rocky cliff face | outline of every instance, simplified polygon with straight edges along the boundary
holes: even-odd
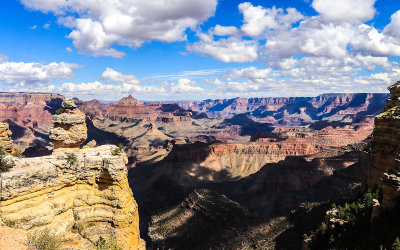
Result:
[[[120,246],[124,249],[139,249],[144,248],[144,244],[139,235],[139,224],[138,207],[128,183],[126,166],[127,162],[126,154],[115,146],[109,145],[94,147],[79,148],[86,137],[81,135],[82,129],[70,129],[77,125],[86,128],[83,115],[76,107],[72,100],[64,100],[65,113],[54,116],[54,127],[51,134],[57,148],[52,155],[42,157],[13,159],[15,166],[7,172],[1,173],[0,182],[0,218],[3,223],[31,232],[38,230],[48,229],[64,237],[63,246],[69,249],[91,249],[100,236],[104,238],[115,238]]]
[[[364,167],[364,176],[366,184],[371,187],[377,184],[387,170],[393,167],[398,153],[400,153],[400,81],[388,88],[392,96],[388,101],[383,113],[382,113],[375,118],[375,127],[373,133],[372,150],[373,154],[369,160],[372,164],[365,163],[368,165]]]
[[[13,149],[13,143],[11,137],[12,133],[9,129],[9,126],[7,122],[0,122],[0,148],[3,148],[6,152],[11,153]]]
[[[130,249],[136,249],[140,244],[138,222],[139,224],[138,208],[128,184],[125,164],[127,163],[125,154],[113,155],[116,146],[107,145],[94,148],[78,149],[58,149],[50,156],[25,159],[15,159],[16,166],[8,172],[1,174],[0,215],[3,221],[11,221],[16,227],[30,231],[45,229],[50,229],[58,234],[64,235],[68,239],[75,239],[71,246],[77,248],[90,244],[89,240],[95,242],[99,237],[108,238],[113,234],[120,244]],[[81,231],[78,235],[73,233],[73,227],[80,227]]]
[[[400,195],[400,158],[399,160],[400,147],[400,80],[396,83],[388,88],[392,96],[388,101],[383,113],[379,115],[375,118],[375,128],[373,134],[372,151],[373,155],[370,158],[374,164],[366,164],[367,184],[370,186],[377,184],[381,179],[382,183],[382,208],[388,208],[392,209],[396,207],[398,198]]]

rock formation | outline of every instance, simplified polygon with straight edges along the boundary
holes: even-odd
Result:
[[[33,158],[13,158],[15,166],[7,172],[1,173],[0,180],[1,187],[0,198],[0,216],[1,224],[7,224],[30,232],[48,229],[64,238],[63,247],[70,249],[88,249],[93,248],[93,244],[101,237],[108,239],[114,238],[123,249],[144,249],[145,245],[139,234],[139,224],[138,207],[128,183],[126,165],[128,161],[126,154],[117,147],[112,145],[105,145],[97,147],[92,143],[93,147],[79,148],[86,138],[86,132],[85,115],[78,110],[72,100],[63,101],[64,112],[53,117],[54,126],[51,130],[50,136],[56,147],[52,155]]]
[[[122,152],[118,155],[114,153],[117,147],[109,144],[95,148],[75,149],[59,149],[49,156],[25,159],[15,159],[15,167],[9,171],[1,174],[0,216],[3,221],[11,221],[18,228],[30,231],[41,230],[47,228],[69,239],[75,238],[79,239],[70,246],[78,249],[90,241],[95,242],[99,237],[108,238],[113,235],[125,249],[137,249],[140,244],[138,208],[128,184],[126,166],[127,160],[126,155]],[[73,234],[73,228],[80,228],[78,234]]]
[[[11,138],[12,133],[9,129],[9,126],[7,122],[5,120],[4,122],[0,122],[0,148],[3,148],[6,152],[11,153],[13,149],[13,142]]]
[[[383,193],[382,202],[382,208],[387,208],[391,209],[396,207],[398,198],[400,195],[400,158],[395,159],[395,164],[393,168],[389,169],[389,171],[385,173],[382,179],[382,195]]]
[[[132,97],[134,96],[130,95],[127,97],[125,97],[118,101],[117,104],[124,105],[132,105],[134,106],[139,105],[143,105],[136,99]]]
[[[59,114],[54,115],[52,119],[54,127],[49,130],[50,139],[54,145],[55,149],[60,148],[75,148],[81,146],[87,138],[87,129],[85,121],[86,117],[77,107],[72,99],[65,99],[62,104],[64,110]]]
[[[386,171],[393,167],[398,153],[400,153],[400,81],[388,88],[392,96],[388,101],[383,113],[382,113],[375,118],[375,127],[373,133],[372,149],[373,155],[369,161],[373,164],[369,164],[364,168],[365,182],[370,187],[376,185],[383,176]]]

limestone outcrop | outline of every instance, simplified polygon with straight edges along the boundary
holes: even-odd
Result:
[[[126,154],[115,145],[105,145],[97,147],[95,141],[88,142],[89,146],[81,149],[78,147],[87,139],[87,131],[84,114],[78,110],[72,99],[66,99],[63,103],[64,110],[53,117],[54,128],[50,129],[50,137],[56,148],[51,155],[32,158],[13,158],[14,166],[11,170],[0,174],[0,224],[11,226],[24,230],[28,233],[44,230],[48,230],[63,237],[63,246],[67,249],[93,249],[95,244],[100,238],[114,240],[124,249],[144,249],[145,245],[139,234],[139,224],[138,207],[128,183],[126,165],[128,161]]]
[[[83,144],[87,138],[87,129],[85,121],[86,117],[77,107],[72,99],[67,99],[63,101],[62,105],[64,109],[61,113],[54,115],[52,119],[54,127],[49,130],[50,138],[54,145],[55,149],[60,148],[76,148]]]
[[[139,249],[144,246],[139,236],[139,226],[138,207],[128,183],[126,166],[127,160],[125,153],[118,151],[116,146],[110,145],[105,145],[94,148],[74,149],[56,149],[52,155],[43,157],[15,159],[15,166],[9,171],[1,174],[0,217],[3,223],[8,222],[18,228],[31,232],[37,230],[49,229],[66,238],[64,245],[71,249],[90,249],[91,243],[97,241],[99,237],[108,238],[113,235],[123,249]]]
[[[13,142],[11,138],[12,134],[12,133],[9,128],[9,126],[7,122],[0,122],[0,148],[3,148],[6,152],[11,153],[13,149]]]

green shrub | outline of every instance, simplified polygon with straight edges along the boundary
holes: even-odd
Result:
[[[36,231],[28,235],[28,246],[35,249],[42,250],[56,250],[61,249],[62,242],[62,238],[58,236],[46,229],[47,230],[40,231]]]
[[[392,250],[400,250],[400,239],[397,237],[394,242],[392,246]]]
[[[23,157],[22,150],[18,148],[14,148],[13,152],[12,153],[13,156],[15,157],[22,158]]]
[[[57,115],[64,113],[65,110],[61,108],[59,109],[57,109],[56,112]]]
[[[16,222],[11,220],[5,219],[2,220],[4,226],[14,228],[16,228]]]
[[[117,148],[116,148],[112,151],[112,155],[121,155],[123,151],[123,145],[121,144],[119,144]]]
[[[66,153],[66,156],[67,164],[71,166],[77,163],[77,158],[76,154],[72,153]]]
[[[98,240],[94,243],[96,250],[122,250],[123,248],[119,246],[118,245],[116,241],[115,237],[113,237],[108,240],[107,240],[100,236]]]
[[[77,224],[75,223],[72,227],[71,231],[72,233],[76,233],[81,234],[84,229],[84,228],[81,224]]]
[[[361,234],[360,232],[370,227],[370,221],[373,203],[373,199],[379,199],[380,195],[380,189],[374,192],[368,191],[359,199],[351,203],[346,203],[340,206],[333,204],[332,207],[331,212],[327,214],[328,218],[327,222],[323,222],[321,226],[310,234],[311,241],[309,243],[310,249],[355,249],[360,247],[360,245],[366,243],[355,237]]]
[[[3,148],[0,147],[0,173],[8,171],[11,168],[15,166],[15,163],[11,160],[12,161],[8,160],[5,159],[6,153]]]

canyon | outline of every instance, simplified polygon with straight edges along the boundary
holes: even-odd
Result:
[[[364,161],[371,165],[371,156],[363,154],[363,148],[370,144],[375,119],[376,124],[374,137],[392,139],[397,132],[387,133],[392,128],[386,124],[379,125],[380,113],[390,95],[386,94],[326,94],[315,97],[289,98],[238,98],[227,100],[207,100],[200,102],[189,102],[145,104],[128,95],[116,103],[103,103],[97,100],[85,101],[73,98],[74,105],[58,94],[4,93],[0,97],[0,112],[11,128],[7,135],[29,158],[16,160],[16,166],[6,176],[28,171],[26,165],[36,166],[38,159],[47,162],[43,178],[34,174],[32,186],[49,179],[53,183],[68,182],[75,195],[65,195],[72,203],[67,203],[69,227],[75,223],[81,223],[91,242],[91,234],[98,238],[100,232],[112,232],[122,239],[121,244],[143,245],[142,237],[150,249],[165,248],[184,249],[188,246],[182,242],[198,242],[198,249],[217,247],[239,248],[248,247],[268,248],[275,244],[285,246],[285,233],[298,227],[298,222],[316,212],[321,219],[326,204],[354,199],[364,189],[363,184],[376,177],[374,168],[365,167]],[[84,193],[90,205],[122,216],[122,220],[108,217],[107,212],[91,213],[80,207],[82,200],[78,193]],[[212,224],[217,226],[210,241],[198,236],[205,233],[204,228]],[[65,162],[69,153],[77,154],[78,164],[72,168]],[[91,229],[87,226],[98,219],[111,227]],[[70,213],[82,211],[83,221],[70,222]],[[313,223],[303,226],[299,232],[309,230],[318,223],[319,219],[312,219]],[[49,184],[41,199],[51,194],[56,187]],[[112,155],[119,148],[105,144],[120,145],[124,152],[120,155]],[[14,220],[13,214],[5,209],[4,214],[7,220]],[[72,174],[76,167],[90,170],[85,174],[80,172]],[[221,245],[229,235],[236,238],[227,245]],[[53,176],[56,172],[66,174],[61,180]],[[24,175],[10,179],[28,179]],[[57,192],[55,204],[61,201]],[[17,195],[24,196],[23,191],[16,191]],[[27,115],[32,111],[38,117]],[[383,141],[372,145],[385,145]]]

